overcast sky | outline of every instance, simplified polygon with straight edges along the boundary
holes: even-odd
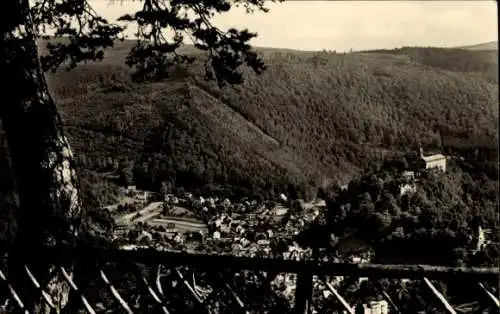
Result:
[[[444,47],[474,44],[498,40],[496,1],[470,1],[311,1],[288,1],[277,4],[266,4],[270,9],[269,13],[246,14],[243,10],[236,9],[218,17],[215,24],[222,28],[246,28],[260,35],[251,43],[258,46],[312,50],[330,49],[340,51],[398,47],[405,46],[435,46]],[[109,0],[90,0],[95,10],[111,21],[126,13],[132,13],[140,7],[140,1],[126,1],[122,4],[109,5]],[[134,34],[132,28],[128,34]]]

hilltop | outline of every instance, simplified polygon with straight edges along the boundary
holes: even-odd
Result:
[[[475,45],[470,45],[457,47],[457,48],[462,49],[476,51],[498,51],[498,41],[492,41],[490,42],[477,44]]]

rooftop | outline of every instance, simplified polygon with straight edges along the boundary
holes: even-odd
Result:
[[[443,159],[447,159],[446,158],[444,155],[440,154],[436,154],[434,155],[426,156],[422,156],[422,159],[427,162],[439,160]]]

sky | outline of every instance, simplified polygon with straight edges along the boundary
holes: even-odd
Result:
[[[497,12],[495,1],[468,0],[469,1],[286,1],[282,3],[270,3],[266,5],[271,11],[267,13],[257,12],[253,14],[247,14],[241,9],[235,9],[216,17],[215,24],[222,29],[233,27],[238,29],[247,28],[259,36],[251,42],[255,46],[309,50],[334,50],[338,51],[380,49],[390,49],[405,46],[422,46],[451,47],[495,41],[498,39]],[[141,1],[125,1],[109,5],[109,0],[89,0],[94,9],[104,17],[111,21],[124,14],[135,12],[140,6]],[[131,25],[128,33],[131,37],[135,30]]]

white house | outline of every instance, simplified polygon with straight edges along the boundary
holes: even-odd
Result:
[[[484,229],[480,226],[479,225],[478,230],[476,246],[476,251],[482,251],[490,242],[491,229]]]
[[[415,179],[415,172],[413,171],[404,171],[402,174],[402,178],[403,178],[410,181]]]
[[[264,246],[266,246],[270,244],[270,241],[265,239],[261,239],[257,241],[257,244]]]
[[[383,300],[379,301],[372,301],[366,304],[362,304],[362,311],[360,311],[360,313],[367,314],[387,314],[388,312],[388,305],[387,301]],[[358,311],[355,312],[358,313]]]
[[[420,155],[421,159],[425,162],[425,169],[430,169],[435,168],[439,169],[444,172],[446,172],[446,156],[445,156],[441,154],[437,154],[428,156],[424,156],[422,147],[420,150]]]
[[[281,216],[285,215],[288,211],[288,208],[287,208],[280,206],[276,206],[272,211],[275,216]]]
[[[175,204],[179,204],[179,199],[175,196],[172,194],[167,194],[165,195],[164,196],[164,201],[175,205]]]
[[[147,191],[137,191],[136,194],[136,199],[140,201],[147,201],[149,194]]]
[[[270,228],[268,231],[267,229],[267,234],[268,238],[270,238],[274,237],[274,233]]]
[[[416,193],[417,189],[416,185],[411,183],[409,184],[402,184],[400,187],[400,196],[413,194]]]
[[[129,192],[135,192],[137,190],[136,187],[137,186],[127,186],[126,190]]]

